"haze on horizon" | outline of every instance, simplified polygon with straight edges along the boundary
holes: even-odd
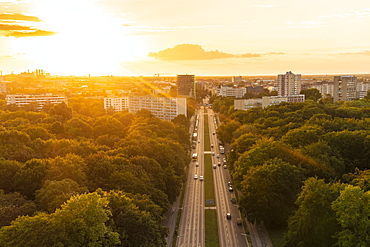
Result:
[[[359,0],[347,1],[341,0],[313,1],[269,0],[254,1],[248,0],[180,0],[176,1],[164,0],[58,0],[9,0],[0,2],[0,70],[4,75],[13,72],[18,73],[29,70],[42,69],[54,75],[149,75],[159,74],[172,75],[184,73],[200,75],[271,75],[291,71],[302,74],[363,74],[370,73],[370,7],[367,1]]]

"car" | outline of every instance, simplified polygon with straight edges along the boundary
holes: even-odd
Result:
[[[201,175],[199,178],[200,181],[203,181],[204,179],[203,175],[202,177]]]
[[[215,135],[215,132],[213,132],[213,135]]]
[[[234,205],[236,202],[236,198],[232,197],[234,198],[231,198],[231,201]]]
[[[221,162],[218,162],[218,166],[221,166]]]
[[[219,158],[220,156],[218,153],[216,157]]]
[[[211,144],[211,148],[215,147],[213,146],[215,145]]]
[[[194,179],[197,179],[198,177],[198,175],[196,173],[194,176]]]
[[[195,164],[197,168],[199,165],[199,163],[197,162]]]
[[[215,154],[214,152],[211,153],[213,157]]]
[[[231,214],[230,213],[226,213],[226,217],[227,219],[231,219]]]
[[[223,165],[223,168],[226,169],[227,169],[227,165]]]
[[[229,188],[230,193],[232,190],[233,192],[233,187],[231,185]]]
[[[232,185],[232,183],[230,182],[228,182],[228,186],[231,187]]]
[[[215,168],[217,167],[215,163],[213,166],[213,169],[217,169]]]
[[[200,140],[198,140],[198,143],[200,143]]]
[[[241,218],[237,218],[236,221],[237,226],[238,225],[242,225],[242,221]]]

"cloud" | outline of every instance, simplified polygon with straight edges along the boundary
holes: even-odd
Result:
[[[37,17],[33,16],[29,16],[21,14],[13,14],[3,13],[1,14],[0,15],[0,21],[5,20],[22,21],[27,21],[40,22],[41,20]]]
[[[367,50],[359,52],[347,53],[339,53],[339,55],[361,55],[370,56],[370,50]]]
[[[166,49],[158,52],[152,52],[147,55],[160,60],[207,60],[227,58],[251,58],[260,57],[264,55],[280,55],[285,53],[279,53],[273,52],[262,54],[253,53],[235,54],[225,53],[217,50],[213,51],[205,51],[200,45],[192,44],[181,44],[174,47]]]
[[[0,24],[0,30],[3,31],[21,30],[32,30],[31,28],[27,26],[11,25],[4,24]]]
[[[27,37],[44,36],[51,36],[56,34],[57,33],[52,31],[38,30],[34,30],[30,32],[12,32],[7,34],[6,36],[10,36],[18,38],[23,37]]]
[[[34,16],[25,15],[20,13],[0,13],[0,31],[2,31],[0,34],[1,36],[21,38],[19,37],[49,36],[57,33],[52,31],[41,30],[30,25],[31,21],[33,25],[35,22],[42,22],[38,17]]]
[[[192,44],[181,44],[174,47],[175,48],[170,48],[157,52],[158,53],[153,52],[149,53],[149,56],[157,59],[168,60],[206,60],[213,59],[228,58],[235,57],[235,55],[221,52],[217,50],[216,51],[212,51],[206,52],[201,46]]]

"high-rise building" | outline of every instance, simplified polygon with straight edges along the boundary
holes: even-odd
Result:
[[[177,92],[179,97],[195,97],[195,76],[193,75],[177,75]]]
[[[238,84],[242,82],[242,76],[233,76],[232,79],[232,83],[234,84]]]
[[[334,102],[339,101],[351,101],[356,100],[356,91],[357,79],[355,76],[349,75],[344,75],[340,76],[334,76],[334,85],[333,100]]]
[[[287,74],[279,74],[278,77],[278,96],[284,96],[297,95],[300,93],[301,89],[301,74],[295,74],[290,71],[285,73]]]

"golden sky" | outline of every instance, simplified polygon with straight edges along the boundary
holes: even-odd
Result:
[[[273,75],[290,71],[301,74],[349,74],[370,73],[370,2],[366,0],[234,0],[9,0],[0,2],[0,69],[3,74],[23,72],[29,70],[43,69],[53,75],[152,75],[156,74],[173,75],[185,73],[199,75]]]

